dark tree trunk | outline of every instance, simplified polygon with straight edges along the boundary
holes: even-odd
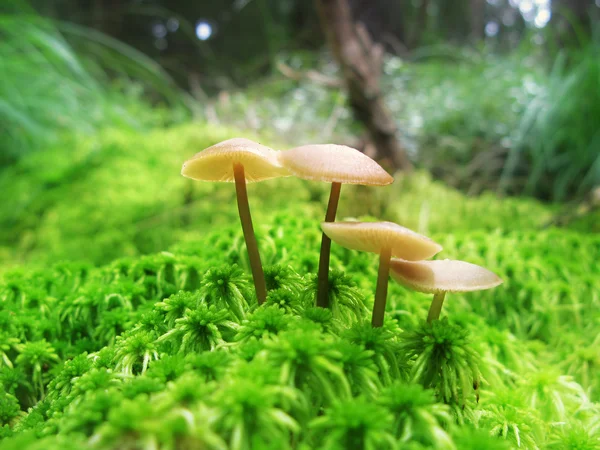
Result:
[[[421,0],[416,13],[414,24],[411,30],[410,38],[407,44],[409,49],[413,49],[419,46],[423,34],[426,30],[428,25],[428,16],[429,0]]]
[[[347,0],[348,5],[351,17],[360,18],[360,21],[367,29],[371,38],[376,42],[383,44],[388,49],[395,51],[398,44],[405,46],[409,37],[410,29],[406,28],[407,19],[406,14],[405,0]]]
[[[476,41],[484,38],[485,18],[485,0],[470,0],[470,12],[471,38]]]
[[[385,104],[379,83],[383,60],[383,48],[378,44],[373,43],[365,27],[354,23],[347,0],[316,0],[318,10],[323,28],[334,56],[341,67],[351,106],[355,118],[364,124],[372,141],[377,148],[378,156],[394,167],[403,170],[410,170],[412,166],[397,137],[397,128]]]

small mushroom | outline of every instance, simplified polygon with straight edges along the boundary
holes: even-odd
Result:
[[[328,144],[300,146],[280,153],[280,159],[284,167],[290,171],[292,175],[303,179],[321,181],[332,183],[325,221],[334,223],[342,184],[379,185],[379,186],[391,184],[393,179],[382,167],[373,160],[356,149],[342,145]],[[331,241],[324,232],[322,238],[318,274],[318,284],[316,305],[322,307],[328,307],[329,300],[328,283]]]
[[[196,180],[207,181],[235,182],[238,208],[252,272],[258,303],[262,304],[266,298],[266,284],[249,208],[246,183],[260,181],[277,177],[290,176],[289,172],[279,163],[277,151],[244,138],[234,138],[219,143],[198,153],[184,163],[181,172],[183,176]]]
[[[379,254],[379,266],[376,291],[372,319],[372,327],[379,327],[383,326],[391,257],[399,257],[403,259],[416,261],[431,257],[441,251],[442,247],[430,239],[411,230],[391,222],[341,222],[333,223],[323,222],[321,226],[324,233],[339,245],[351,249],[370,252]]]
[[[429,310],[427,321],[429,323],[439,318],[446,292],[465,292],[489,289],[500,285],[503,281],[494,273],[480,266],[462,261],[454,260],[414,261],[408,261],[400,259],[391,259],[391,277],[404,286],[423,293],[433,293],[434,297]]]

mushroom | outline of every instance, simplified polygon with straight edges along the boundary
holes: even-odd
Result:
[[[253,277],[258,303],[262,304],[266,298],[266,284],[249,208],[246,183],[255,182],[277,177],[289,176],[289,172],[280,165],[276,151],[244,138],[234,138],[219,143],[198,153],[184,163],[181,172],[183,176],[196,180],[207,181],[234,182],[236,188],[237,204]]]
[[[454,260],[447,260],[421,261],[413,262],[400,259],[391,259],[391,277],[404,286],[420,292],[434,294],[427,318],[428,323],[439,318],[446,292],[465,292],[489,289],[500,285],[503,281],[494,273],[480,266],[462,261]]]
[[[372,322],[372,327],[382,327],[387,295],[387,290],[391,257],[400,257],[405,260],[416,261],[431,257],[441,251],[442,247],[430,239],[411,230],[391,222],[340,222],[334,223],[322,222],[321,226],[324,233],[335,242],[344,247],[356,250],[365,251],[379,254],[379,266]]]
[[[376,185],[381,186],[391,184],[393,179],[382,167],[373,160],[356,149],[342,145],[328,144],[300,146],[280,153],[280,159],[284,167],[289,170],[291,174],[302,179],[322,181],[331,183],[331,189],[325,218],[325,222],[334,222],[335,218],[342,184]],[[331,241],[324,232],[322,238],[319,263],[316,306],[328,307],[329,300],[328,283]]]

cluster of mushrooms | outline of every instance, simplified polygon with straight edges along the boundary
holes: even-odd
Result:
[[[502,281],[497,275],[482,267],[462,261],[450,260],[427,260],[441,251],[442,247],[427,237],[392,222],[335,222],[335,218],[342,184],[356,184],[378,186],[392,184],[393,178],[381,166],[360,151],[346,146],[330,144],[301,146],[285,151],[277,151],[244,138],[235,138],[221,142],[198,153],[183,164],[181,175],[195,180],[229,182],[235,182],[238,208],[256,292],[258,303],[262,304],[267,296],[265,279],[248,203],[246,184],[278,177],[296,176],[303,179],[332,183],[325,221],[320,224],[323,232],[318,273],[317,306],[327,308],[329,304],[329,266],[331,241],[350,249],[379,254],[379,266],[372,320],[372,327],[383,326],[389,276],[408,288],[421,292],[434,294],[427,320],[431,322],[439,318],[446,292],[464,292],[488,289],[498,286]]]

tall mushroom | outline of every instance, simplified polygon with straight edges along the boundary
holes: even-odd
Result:
[[[249,208],[246,183],[261,181],[277,177],[289,176],[289,172],[279,163],[277,151],[244,138],[234,138],[219,143],[198,153],[184,163],[181,172],[183,176],[197,180],[208,181],[231,182],[235,183],[238,208],[253,277],[258,303],[262,304],[266,298],[266,284]]]
[[[393,256],[408,260],[416,261],[431,257],[442,250],[441,246],[430,239],[411,230],[391,222],[343,222],[331,223],[323,222],[321,226],[324,233],[339,245],[351,249],[379,254],[379,266],[372,322],[372,327],[381,327],[383,324],[386,302],[391,257]]]
[[[289,170],[292,175],[303,179],[321,181],[331,183],[331,189],[325,218],[325,222],[334,222],[336,214],[342,184],[353,184],[381,186],[391,184],[394,179],[382,167],[369,157],[357,150],[347,146],[331,144],[320,144],[300,146],[280,153],[280,159],[284,167]],[[316,305],[324,308],[328,307],[329,301],[328,283],[331,240],[324,232],[322,238],[318,274],[318,281]]]
[[[494,273],[480,266],[462,261],[452,260],[419,261],[413,262],[399,259],[391,259],[391,276],[398,282],[407,287],[420,292],[434,294],[427,318],[428,323],[439,318],[446,292],[465,292],[489,289],[500,285],[503,281]]]

